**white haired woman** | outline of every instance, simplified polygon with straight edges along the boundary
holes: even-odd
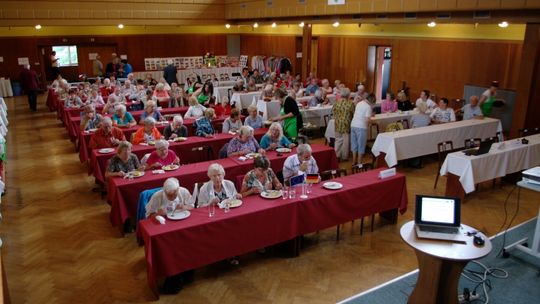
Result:
[[[278,148],[291,148],[295,147],[295,144],[290,142],[290,141],[287,137],[283,135],[283,131],[280,123],[275,122],[270,125],[268,132],[261,138],[260,144],[260,148],[267,150],[274,150]]]
[[[166,104],[168,104],[170,99],[170,96],[167,90],[165,90],[165,85],[162,83],[158,83],[155,88],[155,89],[153,93],[153,97],[154,97],[159,101],[157,102],[162,102]]]
[[[172,123],[166,126],[163,132],[164,137],[168,140],[170,139],[174,139],[178,137],[187,137],[188,135],[188,131],[187,127],[183,124],[183,120],[181,116],[176,114],[173,118]]]
[[[211,204],[217,204],[226,199],[236,198],[240,199],[242,195],[238,193],[232,181],[224,180],[225,174],[224,167],[217,163],[212,163],[208,168],[207,174],[210,179],[209,181],[203,184],[199,190],[198,201],[198,207],[203,207],[207,206]]]
[[[127,173],[135,170],[142,169],[139,161],[136,155],[131,152],[132,147],[131,143],[126,141],[121,141],[118,146],[116,155],[115,155],[110,159],[105,175],[106,178],[114,176],[118,176],[123,177]]]
[[[99,128],[99,127],[101,123],[102,117],[101,115],[96,113],[95,106],[94,108],[93,104],[89,104],[84,107],[84,110],[81,114],[80,130],[86,130],[95,129]]]
[[[197,98],[191,96],[188,100],[189,107],[187,111],[184,116],[184,118],[192,118],[197,119],[203,116],[206,109],[207,108],[197,102]]]
[[[148,117],[152,117],[157,121],[165,121],[165,119],[157,109],[156,103],[152,100],[148,100],[150,101],[147,101],[143,112],[142,113],[140,117],[140,124],[143,124],[145,119]]]
[[[133,144],[139,144],[144,142],[147,143],[161,139],[162,136],[155,126],[156,122],[154,118],[148,116],[144,121],[144,127],[139,129],[134,133],[132,141]]]
[[[180,164],[180,160],[174,151],[169,149],[169,142],[165,140],[157,140],[155,143],[156,150],[151,153],[146,162],[146,169],[159,169],[165,166],[172,165],[170,164],[178,165]]]
[[[136,122],[131,113],[127,112],[126,107],[125,105],[119,104],[115,106],[115,114],[113,114],[112,118],[114,125],[118,126],[119,127],[131,127],[136,125]]]
[[[180,186],[178,179],[174,178],[168,178],[163,185],[163,189],[154,193],[146,206],[146,218],[159,215],[166,216],[168,210],[189,210],[194,207],[192,201],[190,192],[185,188]]]
[[[229,143],[227,149],[227,156],[240,156],[256,152],[263,153],[266,151],[260,147],[253,135],[254,131],[252,127],[246,126],[242,126],[239,130],[238,135],[232,139]]]
[[[247,110],[249,115],[245,118],[244,125],[252,127],[254,129],[258,129],[263,127],[263,120],[261,116],[257,114],[257,107],[253,105],[250,105]]]

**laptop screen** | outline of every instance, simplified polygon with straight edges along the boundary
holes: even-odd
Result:
[[[452,226],[456,227],[460,226],[460,200],[457,198],[417,195],[416,198],[415,224],[426,225]]]

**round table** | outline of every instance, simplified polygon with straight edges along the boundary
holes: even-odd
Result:
[[[414,249],[419,265],[419,274],[415,289],[410,296],[408,302],[410,304],[420,303],[424,304],[433,303],[441,304],[450,303],[458,303],[458,286],[459,278],[464,268],[469,261],[481,258],[489,254],[492,248],[492,244],[486,236],[479,232],[477,233],[485,238],[485,244],[482,246],[476,246],[473,242],[473,236],[467,239],[466,244],[437,240],[419,239],[416,235],[414,221],[409,221],[401,227],[400,233],[403,240]],[[462,224],[463,233],[477,230],[466,225]]]

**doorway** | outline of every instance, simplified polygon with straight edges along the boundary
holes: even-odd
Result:
[[[372,89],[378,101],[386,98],[386,92],[391,89],[390,84],[391,63],[392,57],[392,46],[369,46],[368,49],[368,89]]]

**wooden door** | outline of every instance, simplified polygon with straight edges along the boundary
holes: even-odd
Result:
[[[79,74],[85,74],[89,77],[94,77],[93,70],[93,60],[90,60],[89,54],[95,54],[95,53],[99,54],[101,58],[100,60],[103,64],[104,71],[107,63],[111,62],[111,54],[116,52],[116,45],[103,45],[101,46],[79,46],[78,49]]]

